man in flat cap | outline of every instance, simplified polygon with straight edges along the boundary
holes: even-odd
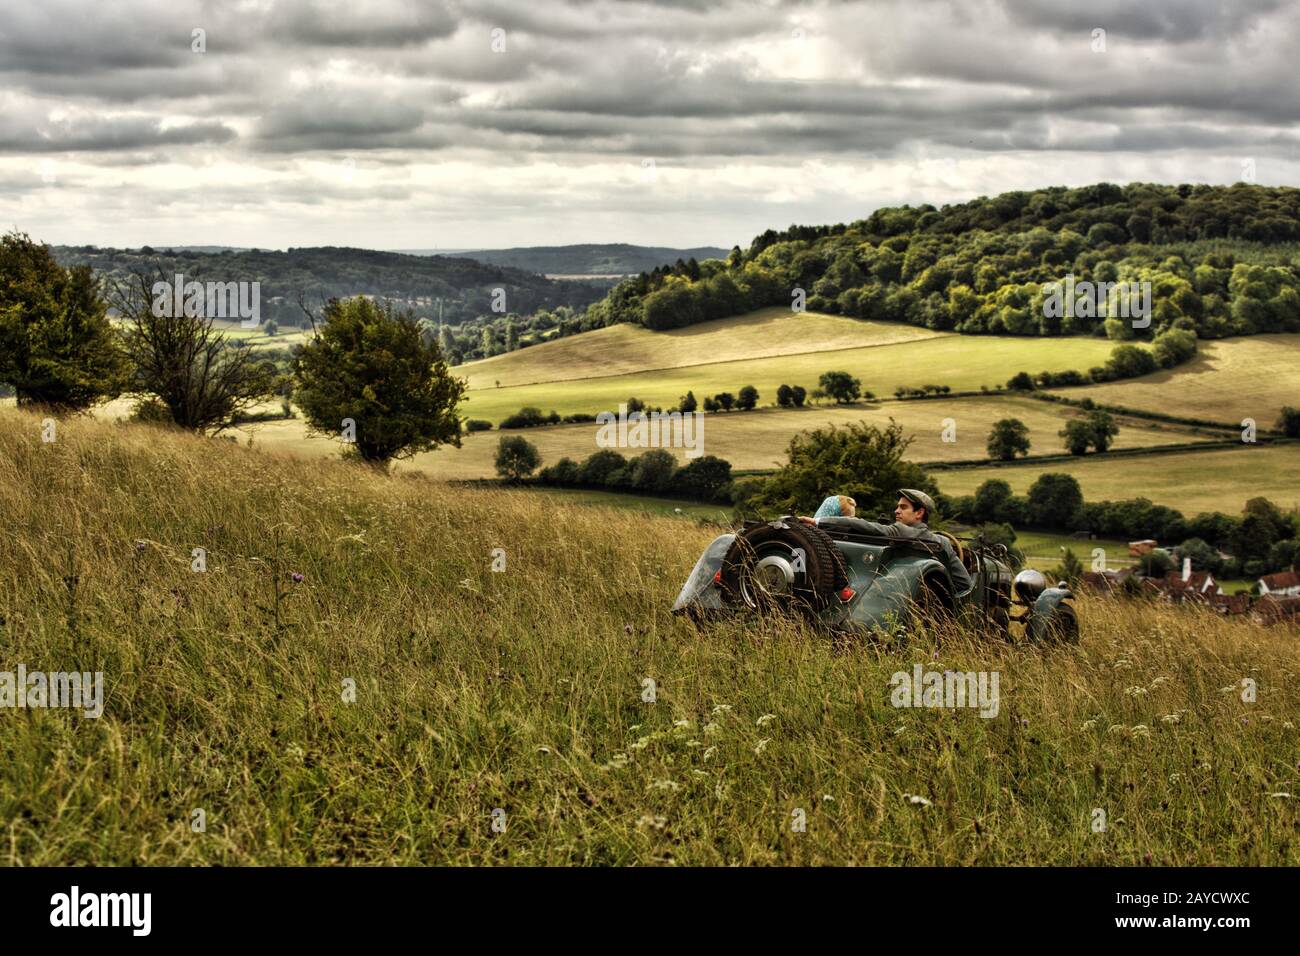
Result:
[[[973,589],[973,580],[959,559],[950,540],[929,530],[926,522],[935,512],[934,501],[923,490],[903,488],[898,491],[899,497],[894,514],[895,524],[887,525],[852,517],[799,518],[803,522],[839,528],[846,531],[921,541],[939,545],[944,563],[951,577],[955,599],[964,598]]]

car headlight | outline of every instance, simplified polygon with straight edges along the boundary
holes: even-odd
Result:
[[[1045,589],[1047,585],[1046,577],[1038,570],[1027,568],[1017,573],[1013,583],[1014,590],[1023,603],[1032,604]]]

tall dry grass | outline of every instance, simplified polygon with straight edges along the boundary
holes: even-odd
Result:
[[[548,497],[384,477],[345,463],[303,462],[159,430],[70,419],[44,444],[37,416],[0,411],[0,669],[103,671],[108,689],[102,719],[57,710],[0,710],[0,803],[4,861],[14,864],[1008,864],[1280,864],[1297,862],[1298,634],[1175,608],[1081,599],[1082,644],[1053,651],[922,632],[889,641],[834,640],[790,621],[750,620],[697,631],[667,610],[712,530],[683,521],[587,507],[559,510]],[[913,667],[999,672],[1000,714],[891,707],[890,675]],[[206,548],[207,572],[192,571],[192,548]],[[1242,700],[1242,678],[1256,682],[1256,702]],[[493,548],[505,549],[506,570],[492,572]],[[192,830],[193,810],[205,812],[206,832]],[[1094,832],[1095,809],[1105,811],[1105,832]]]

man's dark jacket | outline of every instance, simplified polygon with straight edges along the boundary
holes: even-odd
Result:
[[[945,565],[950,575],[954,589],[954,597],[963,598],[970,593],[974,585],[972,578],[958,558],[951,541],[930,531],[924,522],[909,526],[899,522],[887,525],[853,517],[826,517],[817,519],[816,523],[820,526],[832,527],[853,533],[920,541],[939,545]]]

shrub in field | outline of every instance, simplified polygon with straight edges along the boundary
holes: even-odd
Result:
[[[1284,406],[1274,427],[1290,438],[1300,438],[1300,409],[1289,406]]]
[[[13,388],[19,405],[37,405],[56,410],[76,411],[118,396],[130,386],[130,364],[107,317],[107,303],[102,299],[100,285],[87,265],[66,269],[58,264],[47,246],[33,242],[28,236],[15,232],[0,238],[0,381]]]
[[[990,458],[1001,460],[1012,460],[1018,456],[1028,455],[1031,445],[1027,426],[1020,419],[1004,418],[995,423],[988,436],[987,449]]]
[[[1027,498],[1027,513],[1032,524],[1039,527],[1055,529],[1071,529],[1083,503],[1083,498],[1078,482],[1072,475],[1061,473],[1044,473],[1037,478],[1029,490]]]
[[[127,322],[123,340],[134,371],[133,391],[156,397],[176,426],[201,433],[219,433],[245,420],[253,408],[275,395],[277,389],[288,392],[292,384],[280,378],[274,362],[258,355],[241,341],[230,341],[214,327],[213,319],[203,314],[188,314],[188,310],[155,309],[154,285],[166,277],[139,270],[112,288],[113,305]]]
[[[602,486],[608,484],[611,475],[627,466],[627,459],[621,454],[610,449],[603,449],[594,453],[581,463],[579,470],[579,480],[584,484],[591,486]]]
[[[831,371],[820,374],[819,381],[820,390],[838,404],[848,403],[857,400],[861,394],[861,381],[847,372],[839,371]]]
[[[502,420],[498,427],[502,429],[515,429],[541,426],[551,424],[557,424],[561,422],[560,416],[553,410],[548,414],[543,413],[539,408],[532,406],[525,406],[515,413]]]
[[[677,470],[672,479],[672,489],[675,494],[701,501],[716,502],[728,500],[728,492],[731,482],[731,466],[729,462],[716,456],[706,456],[691,460]]]
[[[872,514],[878,511],[892,512],[899,488],[910,487],[936,493],[937,487],[919,466],[902,459],[911,439],[904,437],[902,426],[892,421],[885,429],[865,423],[851,423],[844,427],[834,426],[799,433],[788,444],[788,463],[756,485],[747,486],[747,498],[736,503],[747,510],[777,513],[811,513],[829,492],[844,494],[856,499],[860,514]]]
[[[465,424],[466,431],[471,433],[475,432],[491,430],[493,426],[490,421],[478,419],[468,419]]]
[[[541,457],[536,447],[522,436],[502,436],[499,441],[494,464],[498,475],[512,481],[519,481],[531,475],[541,463]]]
[[[359,458],[375,464],[434,449],[443,443],[460,446],[460,423],[456,411],[466,387],[464,382],[451,376],[436,343],[425,343],[413,315],[397,313],[364,297],[330,301],[325,310],[323,327],[297,354],[295,399],[313,430],[353,439]]]
[[[632,460],[630,467],[630,486],[635,489],[653,494],[665,493],[671,489],[674,474],[678,468],[675,457],[668,451],[661,449],[655,449],[643,453]]]

